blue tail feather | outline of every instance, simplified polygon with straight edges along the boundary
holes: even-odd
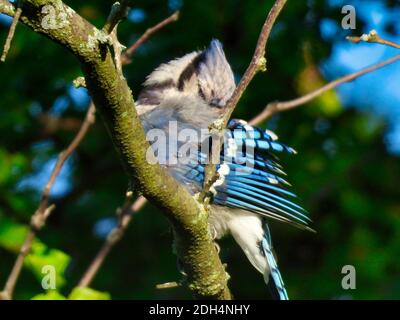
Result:
[[[270,274],[268,275],[268,279],[265,278],[266,282],[270,279],[272,280],[276,290],[278,296],[280,300],[289,300],[289,299],[282,277],[278,268],[277,263],[273,254],[272,249],[272,244],[269,229],[266,223],[264,228],[265,232],[261,245],[269,266],[270,270]],[[270,285],[272,284],[266,283]]]

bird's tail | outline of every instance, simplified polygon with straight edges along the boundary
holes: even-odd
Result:
[[[264,229],[264,236],[261,245],[264,254],[268,265],[270,269],[268,273],[264,273],[264,279],[266,283],[270,289],[272,294],[274,298],[281,300],[289,300],[288,294],[287,294],[284,283],[277,264],[276,260],[272,251],[272,243],[269,229],[267,224],[265,224]]]
[[[263,225],[263,219],[257,215],[246,212],[247,213],[242,213],[236,212],[225,219],[229,221],[229,229],[235,240],[243,250],[250,262],[259,272],[263,274],[265,282],[271,290],[274,298],[282,300],[288,300],[288,296],[272,250],[272,245],[270,233],[267,223]]]

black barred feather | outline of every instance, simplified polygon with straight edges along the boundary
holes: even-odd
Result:
[[[277,137],[272,133],[250,126],[243,121],[231,120],[225,134],[224,147],[220,157],[220,164],[216,166],[219,171],[223,167],[224,173],[213,187],[213,203],[254,212],[295,226],[306,230],[313,231],[308,225],[311,221],[305,210],[294,201],[296,195],[287,189],[291,185],[283,178],[285,174],[274,152],[285,152],[291,154],[296,154],[295,150],[277,141]],[[194,181],[202,185],[204,179],[205,161],[207,157],[204,153],[199,153],[198,158],[185,166],[182,171],[186,179]]]

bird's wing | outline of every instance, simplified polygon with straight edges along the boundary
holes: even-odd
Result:
[[[295,150],[277,141],[276,135],[272,132],[253,127],[240,120],[231,120],[225,133],[224,147],[220,156],[220,162],[217,166],[219,177],[210,190],[213,194],[213,203],[239,209],[255,212],[261,215],[294,225],[303,229],[314,231],[307,226],[311,221],[303,208],[296,203],[296,195],[287,189],[291,185],[283,178],[285,174],[274,153],[283,152],[295,154]],[[208,157],[199,150],[198,158],[181,168],[185,179],[202,185],[204,180],[205,161]]]

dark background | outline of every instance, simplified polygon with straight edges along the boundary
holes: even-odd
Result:
[[[400,127],[399,66],[394,64],[325,95],[298,109],[278,115],[262,126],[276,131],[282,141],[299,151],[298,156],[282,156],[289,180],[314,222],[315,235],[271,221],[272,235],[280,267],[291,299],[398,299],[400,295],[400,187]],[[72,54],[19,24],[6,64],[0,65],[0,286],[4,284],[25,234],[30,215],[36,210],[40,195],[58,154],[73,138],[84,116],[89,100],[84,89],[74,89],[71,81],[81,74],[78,64]],[[249,119],[259,113],[269,101],[289,100],[312,90],[337,77],[377,62],[396,53],[396,50],[373,44],[350,45],[343,39],[348,34],[358,35],[375,28],[386,38],[400,42],[400,1],[288,1],[274,29],[267,50],[268,72],[257,75],[235,111],[235,118]],[[42,265],[56,265],[58,291],[65,296],[69,295],[104,240],[106,234],[115,224],[114,211],[123,201],[128,182],[101,120],[98,120],[62,172],[52,193],[52,199],[57,207],[28,257],[15,292],[16,299],[29,299],[43,292],[40,285]],[[207,45],[212,38],[220,38],[238,80],[250,61],[261,26],[273,1],[210,1],[149,0],[137,2],[128,19],[119,28],[120,41],[129,46],[149,27],[160,21],[179,8],[181,12],[180,20],[156,34],[139,49],[125,73],[133,92],[137,95],[146,76],[161,63]],[[94,298],[130,299],[191,298],[186,289],[156,290],[156,284],[180,279],[172,246],[172,236],[167,222],[154,206],[148,205],[133,219],[124,238],[111,253],[91,286],[95,290],[108,293]],[[239,248],[228,238],[221,242],[221,256],[231,276],[230,286],[236,298],[268,299],[269,295],[261,276],[250,265]],[[99,28],[103,25],[113,1],[64,1]],[[344,4],[353,4],[357,11],[357,30],[343,30],[340,25],[343,15],[340,10]],[[354,265],[357,272],[357,290],[343,290],[341,269],[345,265]],[[0,15],[0,40],[5,39],[10,19]]]

